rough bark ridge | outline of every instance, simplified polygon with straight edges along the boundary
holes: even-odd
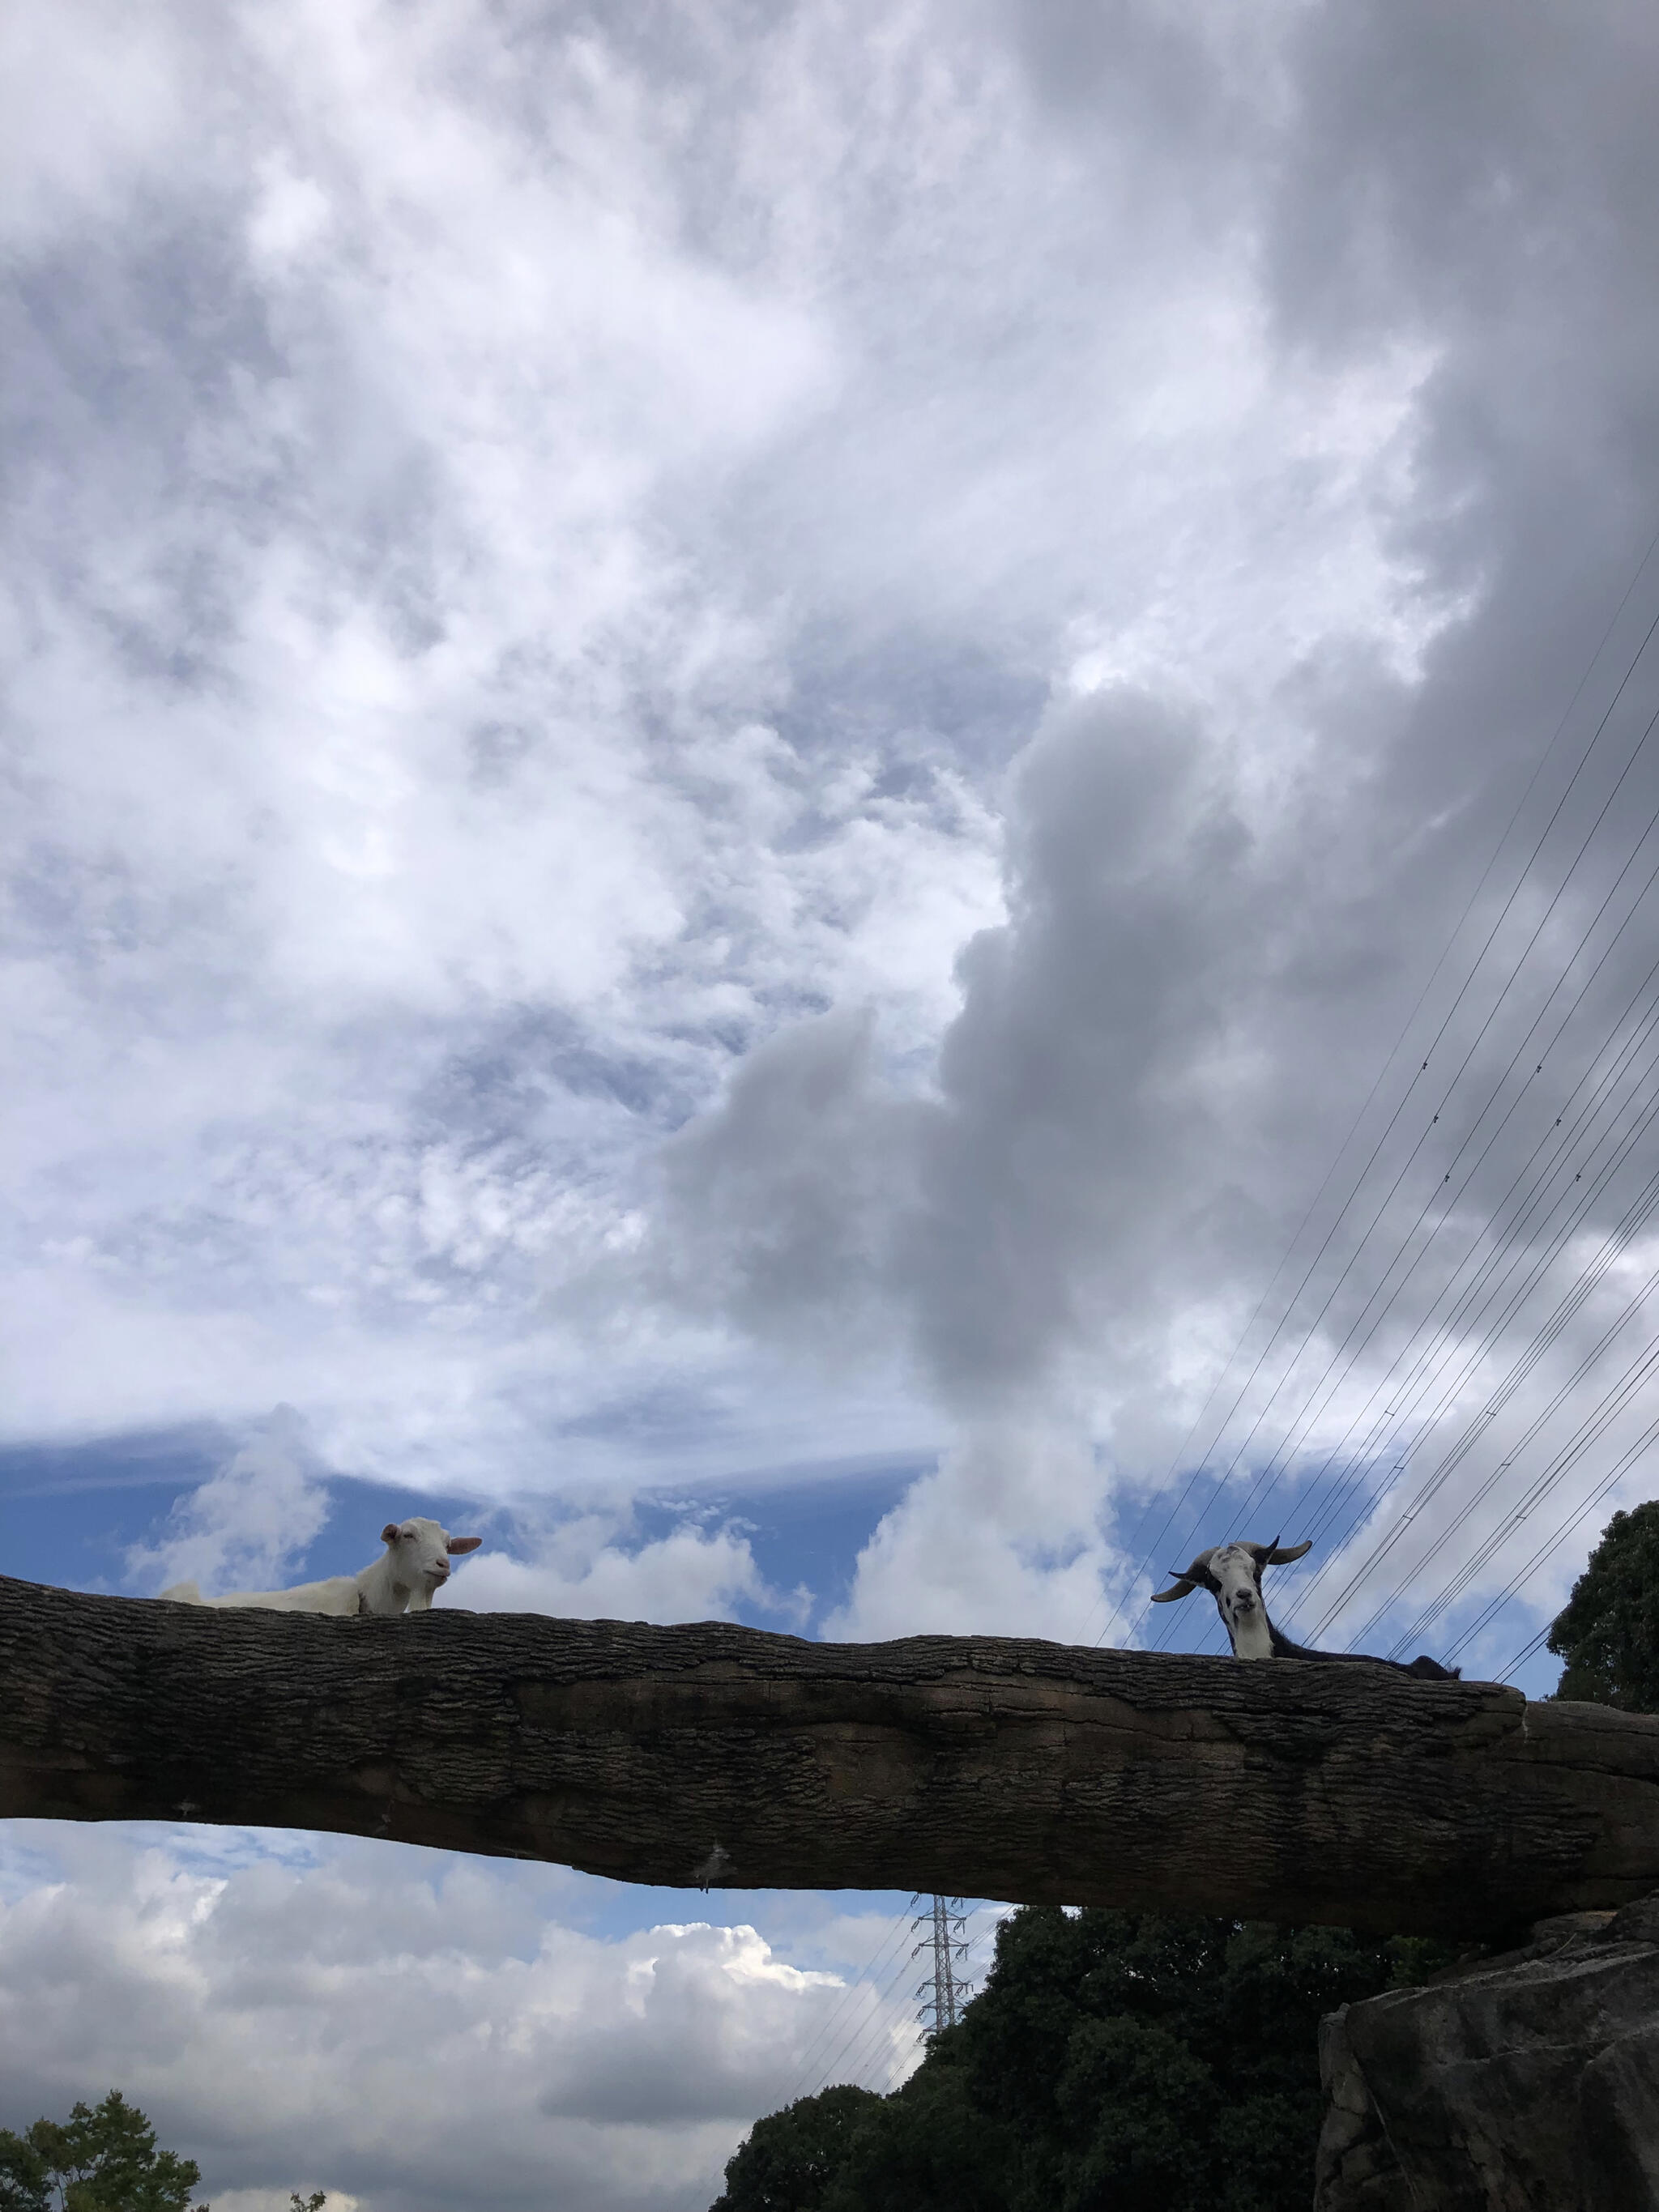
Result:
[[[878,1645],[824,1645],[714,1622],[670,1627],[443,1610],[393,1619],[342,1620],[90,1596],[0,1578],[0,1815],[248,1823],[368,1834],[480,1853],[544,1858],[629,1881],[685,1885],[720,1847],[726,1886],[885,1887],[1402,1929],[1489,1932],[1556,1911],[1620,1905],[1659,1887],[1659,1721],[1587,1705],[1534,1705],[1497,1686],[1418,1683],[1386,1669],[1077,1650],[1033,1640],[928,1637]]]

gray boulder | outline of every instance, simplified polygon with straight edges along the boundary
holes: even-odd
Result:
[[[1578,1913],[1538,1923],[1523,1948],[1452,1972],[1421,1987],[1390,1993],[1345,2008],[1322,2023],[1321,2066],[1327,2105],[1317,2160],[1315,2212],[1659,2212],[1659,1895],[1610,1913]]]

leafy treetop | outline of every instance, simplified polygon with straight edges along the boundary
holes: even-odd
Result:
[[[1615,1513],[1547,1637],[1548,1648],[1566,1662],[1556,1694],[1563,1698],[1601,1702],[1632,1711],[1659,1712],[1659,1499]]]
[[[95,2109],[77,2101],[66,2124],[38,2119],[22,2135],[0,2129],[0,2212],[191,2212],[189,2199],[200,2178],[197,2163],[157,2148],[155,2132],[143,2114],[112,2089]]]

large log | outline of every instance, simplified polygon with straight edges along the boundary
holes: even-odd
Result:
[[[668,1627],[442,1609],[408,1618],[343,1620],[91,1596],[0,1578],[0,1815],[251,1824],[379,1836],[469,1852],[546,1859],[627,1881],[687,1885],[712,1858],[725,1886],[895,1888],[1424,1931],[1487,1933],[1557,1911],[1617,1905],[1659,1887],[1659,1722],[1585,1705],[1535,1704],[1495,1685],[1419,1683],[1380,1668],[1085,1650],[1031,1640],[933,1636],[872,1645],[822,1644],[716,1622]]]

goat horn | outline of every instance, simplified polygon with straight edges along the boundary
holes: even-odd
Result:
[[[1163,1592],[1152,1594],[1150,1601],[1156,1603],[1168,1602],[1190,1594],[1195,1584],[1182,1573],[1176,1571],[1170,1571],[1175,1577],[1172,1586]]]
[[[1305,1555],[1312,1547],[1312,1540],[1309,1540],[1298,1545],[1281,1549],[1277,1538],[1274,1544],[1267,1552],[1267,1562],[1273,1564],[1285,1564],[1291,1562]]]

